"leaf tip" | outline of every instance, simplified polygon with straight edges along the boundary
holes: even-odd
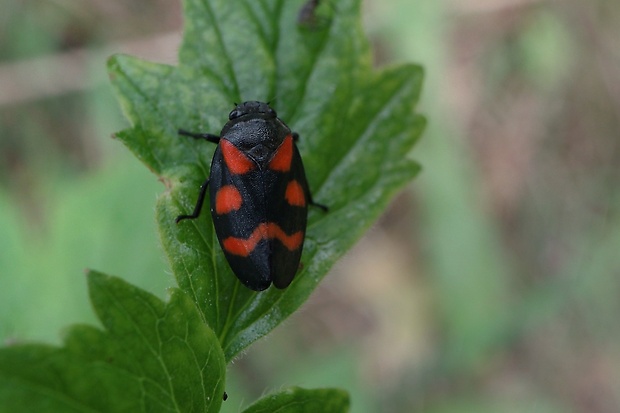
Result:
[[[101,285],[111,277],[107,275],[97,271],[86,268],[85,272],[87,279],[88,288],[92,291],[93,287]]]
[[[107,72],[108,70],[108,75],[111,81],[115,80],[116,73],[118,69],[118,54],[114,54],[114,55],[109,56],[106,62]]]

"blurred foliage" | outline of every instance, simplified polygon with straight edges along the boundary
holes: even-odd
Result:
[[[103,328],[99,329],[90,325],[72,325],[66,333],[62,348],[43,344],[30,344],[6,346],[0,349],[0,411],[53,413],[66,412],[197,412],[211,413],[219,412],[224,392],[226,363],[216,335],[204,322],[193,301],[188,295],[177,289],[172,290],[170,299],[165,302],[117,277],[92,271],[88,272],[88,289],[92,306]]]
[[[502,1],[367,0],[367,29],[374,40],[377,65],[413,60],[426,66],[427,80],[421,102],[430,123],[416,155],[425,168],[409,194],[401,197],[384,219],[326,279],[300,313],[237,361],[228,376],[226,409],[232,412],[278,383],[336,385],[350,391],[353,412],[448,412],[452,411],[613,412],[620,410],[620,331],[614,322],[618,311],[620,226],[618,220],[620,74],[620,5],[616,0]],[[157,245],[152,216],[158,184],[107,137],[122,126],[106,85],[85,91],[0,107],[0,226],[0,333],[5,340],[55,339],[60,328],[72,321],[90,321],[82,267],[111,270],[118,275],[143,274],[142,280],[128,280],[160,295],[171,282]],[[139,37],[179,27],[179,4],[160,1],[148,7],[95,2],[78,6],[70,2],[49,3],[43,13],[33,11],[42,2],[4,2],[0,25],[0,67],[9,62],[84,46]],[[78,41],[61,40],[80,26]],[[103,66],[103,58],[89,67]]]

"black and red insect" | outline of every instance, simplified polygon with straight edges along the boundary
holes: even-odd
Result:
[[[230,112],[228,121],[224,126],[219,136],[207,133],[193,133],[180,129],[179,134],[218,143],[211,165],[210,175],[201,187],[197,202],[191,215],[178,215],[176,222],[199,217],[208,187],[215,231],[221,247],[230,266],[239,280],[250,289],[260,291],[269,287],[272,282],[278,288],[286,288],[292,281],[299,267],[306,227],[308,205],[314,205],[326,210],[325,206],[313,202],[300,155],[295,143],[298,138],[267,103],[249,101],[238,105]]]

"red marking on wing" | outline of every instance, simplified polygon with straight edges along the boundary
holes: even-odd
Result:
[[[271,160],[269,164],[269,169],[280,172],[288,172],[290,169],[292,160],[293,152],[293,140],[292,135],[287,135],[282,143]]]
[[[225,185],[218,190],[216,194],[215,205],[215,212],[219,215],[226,214],[236,210],[240,210],[242,203],[242,197],[239,191],[234,186],[230,185]]]
[[[232,174],[244,174],[255,168],[254,162],[246,156],[243,152],[236,148],[233,144],[226,140],[221,140],[220,145],[223,157],[227,167]]]
[[[264,239],[278,239],[285,247],[291,251],[297,249],[302,245],[304,232],[300,231],[296,232],[290,235],[286,234],[276,223],[261,223],[258,226],[247,239],[233,237],[229,237],[223,240],[223,246],[226,251],[231,254],[246,257],[250,255],[260,241]]]
[[[257,244],[265,237],[263,231],[266,233],[266,229],[262,228],[267,224],[260,224],[247,239],[233,237],[229,237],[223,240],[223,247],[227,252],[231,254],[240,256],[245,257],[249,256],[251,252],[255,249]]]
[[[286,234],[276,223],[268,223],[268,235],[270,239],[278,239],[287,249],[291,251],[295,250],[300,247],[303,241],[303,231],[298,231],[290,235]]]
[[[304,207],[306,205],[306,201],[304,191],[300,183],[296,180],[291,180],[287,185],[285,194],[285,198],[289,205],[296,206]]]

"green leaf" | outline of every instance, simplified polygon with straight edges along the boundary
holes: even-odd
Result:
[[[147,62],[128,56],[115,56],[109,60],[109,72],[120,101],[133,127],[116,135],[169,187],[157,202],[157,216],[163,245],[180,288],[193,298],[207,323],[217,334],[228,361],[254,341],[270,331],[298,308],[307,298],[337,259],[342,256],[378,217],[394,196],[419,170],[418,165],[407,157],[424,127],[425,120],[414,112],[422,81],[422,70],[419,66],[407,65],[376,71],[372,69],[368,44],[361,29],[359,0],[334,0],[330,18],[311,31],[296,24],[297,15],[305,0],[186,0],[184,4],[186,19],[185,33],[178,68]],[[301,269],[292,284],[285,290],[269,289],[258,294],[242,286],[230,271],[217,242],[207,206],[200,219],[175,225],[175,216],[193,210],[200,184],[207,178],[215,145],[178,136],[177,128],[219,134],[234,103],[248,100],[272,101],[281,119],[301,135],[299,146],[315,201],[329,205],[329,213],[311,208]]]
[[[18,345],[0,349],[0,412],[188,412],[218,412],[221,404],[224,387],[225,362],[222,351],[213,332],[204,324],[192,301],[181,291],[175,290],[167,303],[117,278],[93,272],[89,276],[90,297],[97,315],[105,329],[101,330],[86,325],[72,327],[67,334],[63,347],[40,345]]]
[[[297,387],[294,387],[286,390],[265,396],[243,411],[246,413],[270,413],[274,412],[281,413],[312,413],[316,412],[329,413],[341,413],[349,411],[349,399],[348,395],[345,391],[337,389],[316,389],[310,390]]]

